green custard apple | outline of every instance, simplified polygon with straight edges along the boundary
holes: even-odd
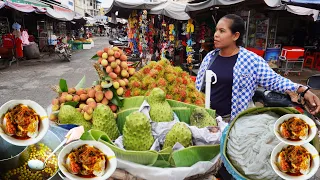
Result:
[[[151,150],[150,149],[154,142],[154,139],[152,135],[151,125],[148,119],[143,113],[139,112],[134,112],[132,113],[126,117],[126,121],[124,125],[123,132],[123,144],[126,150],[141,151]]]
[[[186,148],[192,145],[192,134],[190,130],[186,124],[182,122],[177,122],[167,134],[165,138],[165,143],[164,141],[163,149],[170,147],[172,148],[177,142],[178,142]]]
[[[109,106],[108,106],[101,104],[94,110],[92,120],[93,125],[92,128],[93,129],[99,130],[104,132],[108,135],[111,140],[114,140],[118,138],[120,134],[117,125],[116,120],[112,111]]]
[[[92,125],[90,121],[87,121],[85,120],[83,115],[79,112],[72,106],[68,105],[65,105],[61,106],[58,116],[60,124],[75,124],[80,126],[84,126],[84,129],[87,131],[91,129]]]
[[[197,107],[199,108],[195,108],[192,113],[190,119],[190,124],[191,126],[195,126],[199,128],[202,128],[210,126],[215,126],[216,124],[215,119],[207,112],[205,108]]]

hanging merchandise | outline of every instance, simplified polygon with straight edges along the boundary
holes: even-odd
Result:
[[[174,42],[175,38],[175,32],[174,27],[175,29],[174,24],[170,24],[169,27],[169,40],[172,42]]]
[[[164,18],[163,19],[161,26],[161,48],[160,55],[161,53],[161,58],[166,58],[166,56],[168,45],[168,37],[167,24]]]
[[[138,43],[139,34],[138,25],[138,17],[137,12],[135,9],[130,15],[128,21],[128,30],[129,46],[134,54],[139,54]]]
[[[194,20],[190,19],[188,20],[188,24],[186,25],[187,39],[188,37],[186,49],[187,57],[187,65],[189,69],[190,73],[191,73],[193,66],[192,61],[194,60],[193,57],[194,51],[192,47],[194,43],[192,40],[192,36],[194,32],[194,28],[193,21]]]
[[[148,39],[148,46],[150,54],[154,54],[154,40],[153,36],[155,35],[154,22],[154,16],[151,16],[148,29],[148,37],[147,35]]]
[[[139,45],[140,57],[144,59],[146,59],[148,51],[148,41],[149,37],[147,31],[148,33],[148,25],[149,23],[147,17],[147,10],[143,10],[140,12],[139,23],[140,31],[141,33],[139,35]]]

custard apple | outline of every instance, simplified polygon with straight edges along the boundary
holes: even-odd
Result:
[[[107,106],[102,104],[97,106],[93,113],[92,122],[93,124],[92,129],[94,129],[99,130],[104,132],[108,135],[111,140],[114,140],[118,138],[120,134],[117,125],[116,120],[112,111],[109,106]]]
[[[81,126],[83,126],[86,131],[90,130],[92,125],[90,121],[87,121],[85,120],[83,115],[79,112],[72,106],[68,105],[65,105],[61,106],[58,116],[59,122],[62,124],[75,124]]]
[[[199,107],[194,109],[190,117],[190,124],[191,126],[195,126],[199,128],[203,128],[209,126],[216,126],[216,122],[214,118],[207,112],[205,108],[204,108]]]
[[[149,150],[154,142],[154,139],[152,135],[151,125],[148,119],[143,113],[139,112],[133,112],[128,116],[126,117],[126,121],[124,125],[123,132],[123,144],[126,150],[142,151]]]
[[[177,142],[178,142],[185,147],[188,147],[192,145],[192,134],[190,130],[186,124],[182,122],[177,122],[172,128],[166,135],[165,140],[163,147],[163,149],[170,147],[172,148]]]

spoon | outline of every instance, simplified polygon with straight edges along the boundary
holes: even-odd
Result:
[[[35,159],[36,160],[29,160],[28,163],[27,162],[29,168],[33,170],[40,171],[44,169],[46,165],[47,160],[49,160],[61,147],[67,143],[71,142],[71,141],[80,139],[81,135],[83,134],[84,130],[83,126],[78,126],[80,127],[76,127],[72,129],[71,129],[65,137],[66,137],[58,146],[56,149],[54,149],[52,153],[43,161]]]

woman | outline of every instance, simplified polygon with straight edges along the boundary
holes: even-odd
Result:
[[[244,22],[241,17],[233,14],[229,14],[220,19],[216,27],[216,31],[214,35],[214,44],[216,49],[208,53],[202,62],[196,81],[196,86],[198,90],[203,90],[205,85],[204,79],[206,70],[212,70],[217,76],[217,83],[212,85],[211,94],[211,108],[216,110],[217,114],[221,116],[226,120],[230,119],[233,120],[239,113],[248,108],[250,102],[258,85],[262,86],[268,90],[284,93],[296,92],[300,94],[310,106],[309,110],[311,114],[315,114],[319,112],[320,108],[320,99],[306,87],[295,83],[275,73],[268,65],[263,58],[241,47],[244,32],[245,32]]]

